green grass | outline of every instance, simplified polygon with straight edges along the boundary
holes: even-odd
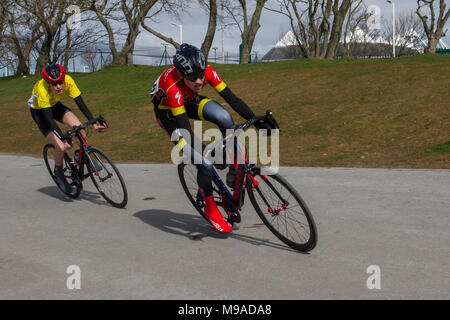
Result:
[[[447,141],[447,142],[433,146],[430,150],[430,152],[441,154],[444,153],[450,153],[450,141]]]
[[[450,56],[438,55],[423,55],[415,57],[379,60],[360,60],[344,59],[332,61],[316,59],[242,65],[220,65],[212,64],[230,88],[259,115],[268,109],[272,109],[282,129],[280,143],[281,165],[313,166],[372,167],[450,168],[449,145],[450,131]],[[91,134],[88,141],[104,150],[114,159],[124,161],[169,162],[172,144],[155,120],[149,96],[152,84],[166,67],[136,66],[126,66],[106,69],[91,74],[77,73],[71,74],[80,88],[85,101],[94,114],[104,114],[111,128],[104,134]],[[2,113],[0,124],[0,152],[12,152],[39,155],[46,140],[37,129],[31,118],[26,102],[31,94],[32,88],[39,76],[0,78],[0,106]],[[208,86],[200,93],[224,104],[238,124],[242,119]],[[66,98],[65,103],[84,119],[72,100]]]

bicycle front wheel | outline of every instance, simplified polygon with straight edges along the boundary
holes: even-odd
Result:
[[[88,152],[84,157],[84,162],[91,178],[96,188],[105,200],[115,207],[119,208],[123,208],[126,206],[128,199],[127,189],[124,181],[118,169],[109,157],[105,153],[98,149],[93,147],[89,147]]]
[[[307,252],[313,249],[317,243],[317,231],[316,226],[310,211],[306,204],[293,187],[282,177],[277,174],[275,175],[257,175],[253,178],[258,182],[256,186],[251,179],[248,179],[247,188],[249,198],[257,213],[265,224],[273,234],[290,247],[301,252]]]

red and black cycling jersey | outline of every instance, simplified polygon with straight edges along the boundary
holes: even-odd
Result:
[[[189,122],[189,118],[185,108],[197,108],[197,110],[189,110],[191,115],[194,112],[198,114],[198,118],[202,119],[201,115],[204,104],[209,100],[204,97],[201,98],[198,93],[189,88],[184,82],[182,77],[177,71],[173,65],[163,72],[154,84],[151,93],[151,98],[155,108],[159,109],[157,113],[167,111],[171,113],[173,123],[169,126],[180,129],[185,129],[190,133],[191,137],[188,141],[193,141],[193,133]],[[205,71],[202,88],[208,84],[212,86],[227,103],[240,115],[247,120],[254,117],[254,113],[242,100],[235,96],[227,85],[223,81],[218,74],[212,67],[208,65]]]
[[[170,109],[175,117],[176,116],[186,112],[185,107],[186,102],[193,99],[197,96],[197,93],[191,89],[184,83],[183,79],[173,65],[163,72],[153,85],[151,96],[153,103],[160,109]],[[208,84],[212,86],[220,94],[227,86],[212,67],[208,65],[205,71],[205,75],[202,88]]]

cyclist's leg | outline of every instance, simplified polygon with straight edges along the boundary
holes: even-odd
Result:
[[[198,113],[200,118],[214,123],[218,126],[223,135],[225,137],[227,129],[234,129],[235,125],[231,115],[224,107],[217,102],[211,99],[203,98],[199,104]],[[238,155],[237,160],[239,164],[243,164],[246,160],[241,158],[242,153],[241,149],[237,143],[232,150],[231,147],[228,151],[230,155],[230,163],[233,162],[233,158],[235,154]]]
[[[47,139],[55,148],[54,155],[55,165],[62,166],[63,160],[63,155],[65,151],[64,143],[61,140],[63,135],[60,129],[54,120],[53,108],[47,108],[43,109],[30,109],[31,114],[33,119],[37,125],[41,132]]]
[[[47,108],[43,109],[31,109],[31,113],[32,117],[36,123],[43,134],[47,139],[54,147],[54,163],[55,161],[54,175],[56,178],[57,184],[67,193],[72,193],[72,188],[67,181],[64,175],[63,166],[63,159],[65,150],[65,146],[62,140],[62,133],[54,120],[53,108]]]
[[[190,158],[191,162],[197,166],[198,170],[197,178],[197,182],[200,188],[205,195],[208,196],[212,195],[212,165],[210,161],[203,157],[200,150],[195,150],[191,143],[188,144],[186,140],[180,138],[179,140],[173,142],[179,149],[183,151],[183,154]],[[157,121],[162,128],[168,133],[169,137],[172,137],[172,133],[177,129],[176,124],[174,120],[171,116],[170,110],[162,110],[155,107],[155,114]],[[188,112],[188,116],[191,118],[198,119],[198,118],[194,116]]]
[[[54,157],[55,165],[56,166],[62,167],[63,165],[64,152],[66,151],[64,143],[52,132],[50,132],[46,137],[49,142],[55,147],[54,153]]]
[[[78,126],[82,124],[81,123],[77,116],[72,112],[70,108],[67,107],[60,102],[58,102],[55,106],[55,112],[54,110],[55,119],[58,121],[63,123],[71,128],[74,126]],[[86,137],[84,130],[81,131],[83,137]]]
[[[211,162],[207,159],[197,150],[189,144],[185,143],[182,140],[178,142],[177,146],[181,147],[182,146],[181,150],[185,156],[191,159],[191,162],[195,164],[198,170],[197,178],[197,182],[204,198],[212,195],[212,172],[213,166]]]
[[[225,136],[226,130],[235,128],[234,122],[229,112],[222,106],[217,102],[211,99],[203,98],[198,105],[198,115],[200,119],[205,120],[212,122],[218,126],[223,136]]]
[[[201,194],[205,203],[204,216],[219,232],[231,232],[232,227],[222,216],[214,200],[212,185],[212,163],[202,155],[202,149],[197,150],[191,145],[195,145],[195,143],[190,143],[178,132],[179,138],[174,142],[177,148],[195,164],[198,169],[197,176],[197,183]],[[155,113],[157,120],[160,125],[169,135],[172,139],[172,134],[178,130],[175,121],[171,117],[171,110],[161,110],[155,107]]]

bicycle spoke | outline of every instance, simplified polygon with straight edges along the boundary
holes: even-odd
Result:
[[[276,236],[289,245],[301,251],[309,251],[315,246],[316,236],[315,226],[312,221],[309,212],[299,200],[290,186],[286,186],[286,184],[280,176],[257,176],[259,185],[253,188],[249,188],[250,198],[262,220]]]
[[[127,193],[125,185],[118,170],[109,158],[97,149],[93,148],[89,150],[89,155],[86,155],[85,162],[89,169],[92,180],[100,193],[108,202],[117,207],[124,207],[127,202]]]

